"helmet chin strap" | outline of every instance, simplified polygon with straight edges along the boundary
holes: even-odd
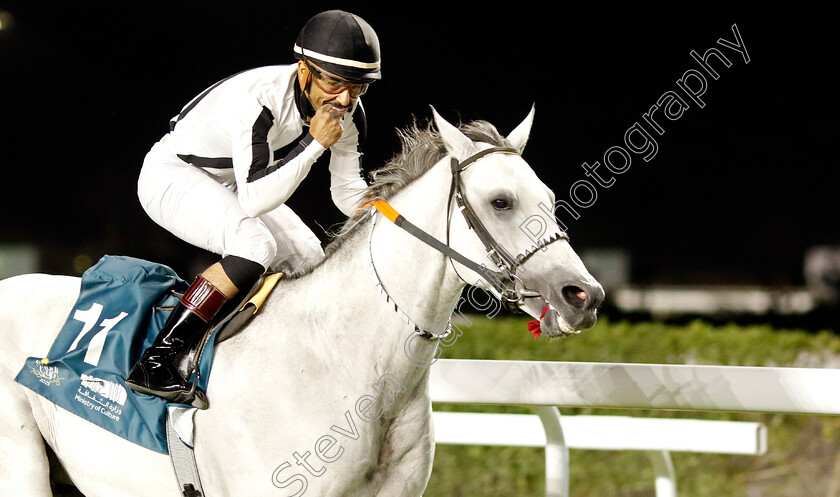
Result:
[[[299,84],[299,79],[296,78],[296,83],[298,83],[296,87],[297,98],[296,100],[298,109],[305,121],[308,121],[315,116],[316,112],[309,99],[309,87],[311,84],[311,72],[307,71],[307,76],[305,86],[305,88],[301,88]]]

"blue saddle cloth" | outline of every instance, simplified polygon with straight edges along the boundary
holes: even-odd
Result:
[[[124,378],[130,368],[154,340],[178,298],[173,292],[183,293],[189,285],[166,266],[134,258],[107,255],[82,275],[80,295],[46,357],[29,357],[15,380],[63,408],[127,440],[159,453],[168,454],[165,426],[167,401],[161,398],[137,393],[125,386]],[[197,381],[199,387],[206,390],[213,350],[214,338],[210,338],[202,354]]]

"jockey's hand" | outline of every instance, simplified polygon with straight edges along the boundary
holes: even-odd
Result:
[[[338,141],[342,134],[341,122],[346,112],[346,109],[340,109],[328,103],[324,103],[316,112],[315,116],[311,119],[309,133],[325,148],[329,148]]]

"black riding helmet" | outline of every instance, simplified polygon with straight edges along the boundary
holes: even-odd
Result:
[[[356,15],[338,10],[330,10],[316,15],[309,20],[301,30],[294,47],[295,57],[300,60],[310,60],[323,70],[350,81],[357,82],[371,82],[380,79],[380,49],[377,35],[368,23]]]

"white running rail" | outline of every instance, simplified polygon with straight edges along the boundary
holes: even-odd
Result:
[[[648,418],[617,416],[561,416],[555,407],[533,406],[544,415],[488,413],[434,412],[435,442],[440,444],[541,447],[546,448],[547,495],[566,495],[563,489],[568,488],[568,449],[648,451],[656,471],[656,497],[676,497],[676,476],[670,456],[673,451],[686,452],[755,455],[765,454],[767,447],[767,430],[761,422],[719,421],[672,418]],[[554,422],[552,415],[559,420],[559,428]]]
[[[440,443],[469,443],[515,445],[511,439],[522,435],[528,443],[546,447],[546,495],[568,497],[568,448],[595,444],[593,431],[607,435],[598,442],[604,450],[646,450],[651,454],[657,473],[657,497],[676,497],[676,482],[669,451],[682,451],[762,454],[766,449],[766,431],[760,424],[676,419],[656,419],[598,416],[598,422],[582,417],[561,417],[555,406],[713,411],[770,412],[821,414],[840,414],[840,395],[826,395],[840,386],[840,370],[828,369],[682,365],[440,359],[431,367],[430,390],[433,401],[446,403],[518,405],[531,407],[538,415],[522,418],[500,418],[501,414],[466,414],[483,417],[469,420],[454,413],[435,412],[436,440]],[[717,433],[706,440],[659,436],[689,420]],[[504,434],[504,430],[489,427],[495,422],[512,425],[520,434]],[[725,438],[741,440],[736,447],[725,445]],[[621,438],[636,434],[647,440]],[[618,428],[609,434],[607,422]]]

